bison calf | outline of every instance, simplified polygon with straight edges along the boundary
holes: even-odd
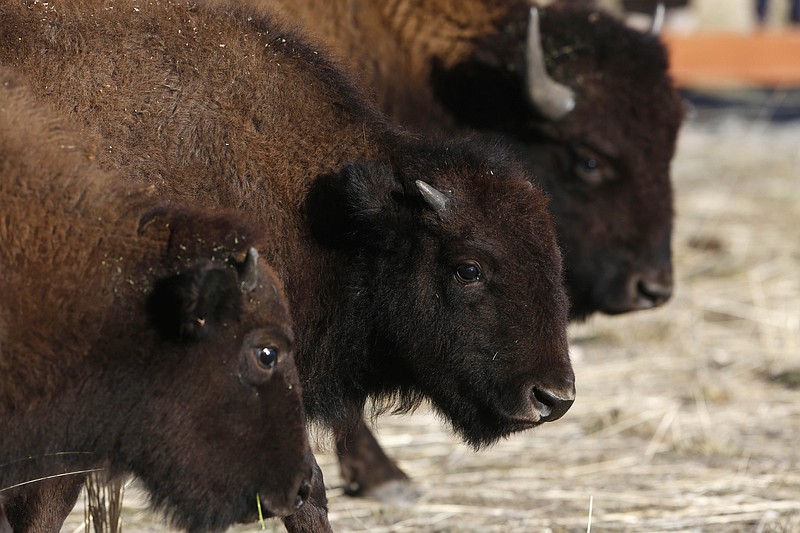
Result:
[[[153,208],[154,194],[142,188],[134,189],[97,168],[95,146],[38,107],[14,73],[0,69],[0,395],[0,503],[8,502],[11,522],[19,532],[27,529],[29,516],[6,499],[24,495],[32,480],[107,467],[112,475],[129,472],[141,477],[156,507],[165,509],[176,525],[191,531],[221,530],[238,521],[256,519],[258,498],[269,513],[288,516],[307,498],[314,464],[308,443],[298,377],[294,362],[294,339],[286,299],[275,273],[260,261],[254,247],[264,241],[238,218],[173,207]],[[78,494],[73,490],[62,504],[70,508]]]

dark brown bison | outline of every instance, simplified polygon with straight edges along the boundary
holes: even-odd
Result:
[[[112,475],[130,472],[142,478],[155,507],[165,510],[176,525],[191,531],[222,530],[234,522],[255,520],[259,501],[272,515],[289,515],[308,497],[314,461],[308,444],[299,378],[294,363],[294,340],[286,298],[274,272],[259,260],[255,248],[265,241],[239,216],[203,213],[183,207],[153,207],[156,196],[143,187],[135,188],[100,170],[95,160],[95,145],[36,104],[14,72],[0,71],[0,389],[0,527],[28,531],[24,509],[14,508],[14,499],[25,495],[31,480],[104,468]],[[61,505],[71,508],[78,493],[70,488]],[[79,474],[64,486],[81,486]],[[2,512],[3,502],[9,504],[8,521]]]
[[[669,77],[666,51],[656,36],[640,33],[604,12],[587,7],[588,2],[560,2],[532,12],[528,0],[398,0],[248,0],[253,3],[270,5],[285,17],[301,24],[362,76],[382,107],[400,124],[426,131],[475,132],[502,137],[526,162],[532,176],[550,195],[563,255],[572,318],[583,318],[596,311],[614,314],[659,306],[671,296],[672,286],[670,243],[672,208],[669,168],[682,115],[682,103]]]
[[[532,178],[549,193],[562,251],[572,319],[582,319],[596,311],[612,314],[651,308],[662,304],[672,295],[671,239],[672,207],[669,168],[682,115],[682,103],[669,77],[666,53],[657,37],[632,30],[605,13],[578,2],[550,5],[532,13],[527,0],[398,0],[248,0],[256,4],[266,4],[307,29],[362,77],[382,107],[400,124],[428,132],[470,132],[503,139],[525,163]],[[370,491],[388,479],[407,479],[383,454],[367,429],[363,425],[338,444],[343,473],[355,492]]]
[[[567,305],[555,232],[543,192],[531,184],[524,170],[503,151],[477,142],[431,143],[392,128],[362,93],[321,53],[259,11],[233,4],[219,8],[204,2],[115,2],[111,10],[101,1],[5,2],[0,12],[0,58],[28,72],[39,95],[110,141],[101,151],[104,164],[141,177],[164,195],[213,207],[233,207],[260,220],[274,238],[264,251],[285,282],[299,337],[297,358],[308,416],[338,430],[359,419],[367,399],[408,410],[427,397],[468,443],[478,446],[564,415],[574,399],[574,380],[566,345]]]

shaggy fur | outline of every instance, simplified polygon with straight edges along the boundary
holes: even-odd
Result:
[[[531,109],[524,87],[524,51],[530,2],[526,0],[246,0],[271,6],[290,20],[300,21],[310,32],[361,75],[382,107],[400,124],[426,131],[475,132],[503,138],[526,163],[532,177],[550,194],[562,250],[572,319],[581,319],[594,312],[619,313],[658,306],[670,297],[672,281],[670,243],[672,212],[669,167],[684,109],[669,77],[665,49],[656,37],[635,31],[603,12],[587,7],[584,2],[561,2],[541,8],[541,25],[548,71],[556,80],[571,87],[577,95],[577,108],[560,122],[547,121]]]
[[[176,525],[190,531],[221,530],[236,522],[256,519],[256,493],[269,511],[283,515],[293,512],[298,494],[308,492],[314,465],[307,439],[298,375],[293,360],[294,341],[286,298],[276,275],[265,265],[259,266],[257,288],[241,293],[239,267],[250,248],[265,242],[240,216],[207,214],[180,207],[154,208],[152,189],[133,188],[97,168],[97,146],[86,133],[76,133],[33,100],[16,74],[0,69],[0,323],[0,504],[7,500],[9,518],[16,531],[24,531],[36,516],[15,505],[14,496],[35,503],[24,482],[45,476],[106,466],[111,474],[132,473],[142,478],[155,507],[165,510]],[[281,353],[274,368],[260,367],[256,359],[260,347],[275,347]],[[61,505],[69,509],[77,496],[80,477],[64,482]],[[201,325],[205,333],[186,335],[185,324]],[[46,519],[57,529],[64,516]]]

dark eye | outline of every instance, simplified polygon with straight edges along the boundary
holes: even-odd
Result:
[[[268,369],[272,369],[278,361],[279,349],[273,346],[256,348],[255,347],[256,359],[260,365]]]
[[[476,263],[465,263],[457,266],[455,270],[455,274],[458,281],[465,284],[473,283],[479,281],[482,275],[480,268]]]
[[[599,161],[594,158],[584,158],[586,159],[581,159],[576,163],[575,170],[576,175],[581,179],[591,185],[595,185],[601,183],[603,180],[603,170]]]

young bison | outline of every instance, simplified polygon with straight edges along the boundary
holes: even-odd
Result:
[[[0,70],[0,393],[0,527],[10,527],[1,509],[7,499],[9,519],[17,532],[26,531],[36,516],[14,506],[15,497],[25,497],[28,481],[101,468],[139,476],[150,493],[154,506],[165,510],[176,525],[190,531],[221,530],[236,522],[256,519],[258,498],[268,513],[281,516],[292,514],[308,495],[314,462],[308,443],[298,377],[293,359],[294,341],[286,299],[276,275],[259,260],[254,248],[264,242],[238,218],[173,207],[152,208],[155,196],[142,188],[135,189],[98,169],[94,145],[52,117],[29,96],[21,80],[8,70]],[[60,505],[72,508],[82,476],[78,475],[63,485],[69,488]],[[46,525],[57,532],[60,523]]]
[[[397,123],[423,131],[464,132],[503,139],[525,163],[532,178],[549,193],[563,256],[571,319],[580,320],[595,312],[615,314],[653,308],[667,302],[673,290],[670,241],[673,211],[669,168],[683,112],[680,98],[669,77],[666,50],[657,37],[635,31],[604,12],[572,2],[556,2],[531,13],[530,0],[246,0],[257,5],[269,5],[288,19],[300,23],[361,76],[381,106]],[[368,430],[363,425],[350,442],[339,443],[343,472],[358,492],[381,482],[379,471],[400,479],[405,477],[389,464],[358,459],[360,447],[375,448]]]
[[[47,99],[110,141],[101,151],[104,163],[150,183],[163,195],[212,207],[232,207],[259,219],[274,238],[264,252],[285,282],[299,336],[297,357],[307,416],[341,432],[360,420],[367,398],[407,411],[428,398],[468,443],[481,447],[509,434],[560,418],[574,402],[574,378],[566,346],[567,305],[554,229],[544,195],[503,151],[473,142],[429,143],[391,127],[364,95],[319,52],[254,8],[204,2],[115,2],[112,10],[100,0],[68,0],[43,3],[3,0],[0,12],[0,58],[27,71],[41,99]]]

